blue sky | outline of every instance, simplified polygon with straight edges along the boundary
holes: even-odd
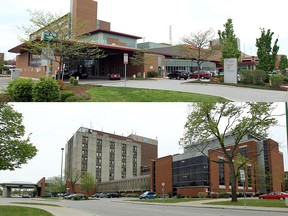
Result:
[[[169,26],[172,25],[172,39],[174,44],[179,43],[181,38],[190,34],[205,30],[211,28],[215,30],[215,37],[218,30],[223,30],[223,26],[228,18],[232,18],[236,36],[240,38],[241,50],[250,55],[256,55],[256,49],[255,44],[256,38],[260,37],[260,28],[271,29],[275,34],[275,38],[279,36],[279,43],[280,47],[279,54],[288,54],[288,32],[283,24],[287,19],[286,2],[282,0],[274,0],[273,2],[256,0],[257,1],[245,0],[233,2],[226,0],[205,0],[201,1],[181,0],[176,1],[152,0],[140,1],[124,0],[120,1],[114,0],[98,0],[98,17],[99,19],[111,22],[111,30],[143,37],[139,42],[148,41],[169,43]],[[26,9],[49,11],[64,14],[70,11],[70,0],[53,0],[45,1],[40,3],[36,0],[2,0],[0,11],[0,27],[1,31],[0,38],[0,52],[6,53],[6,59],[15,57],[15,55],[7,53],[7,50],[19,44],[18,37],[23,34],[16,26],[29,25],[29,15]]]

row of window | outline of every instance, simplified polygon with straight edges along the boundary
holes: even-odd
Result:
[[[96,180],[101,183],[102,163],[102,139],[97,139],[96,146]],[[114,180],[115,170],[115,142],[111,141],[110,140],[109,151],[109,180]],[[82,140],[82,164],[81,169],[82,173],[87,172],[88,162],[88,137],[83,135]],[[127,174],[127,146],[126,144],[122,144],[121,150],[122,155],[121,160],[121,178],[126,178]],[[133,146],[132,158],[133,176],[137,176],[137,146]]]

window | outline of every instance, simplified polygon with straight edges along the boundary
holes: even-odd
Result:
[[[114,176],[115,162],[115,142],[111,141],[110,143],[110,147],[109,151],[110,151],[109,159],[110,157],[109,162],[109,178],[110,182],[112,180],[114,180]]]
[[[223,162],[226,162],[222,159],[220,159],[219,162],[219,185],[225,185],[225,163]]]
[[[205,156],[198,156],[200,157],[190,158],[173,162],[173,166],[172,170],[173,174],[173,187],[179,187],[200,186],[208,186],[209,184],[209,167],[208,158]]]
[[[133,146],[133,160],[132,158],[133,166],[133,176],[137,176],[137,146]]]
[[[127,175],[126,171],[127,155],[127,146],[126,144],[122,144],[122,150],[121,165],[121,177],[122,179],[126,178],[126,173]]]
[[[96,146],[96,180],[99,182],[101,182],[102,164],[102,141],[101,139],[97,139]]]

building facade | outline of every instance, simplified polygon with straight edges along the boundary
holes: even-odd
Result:
[[[73,170],[79,170],[83,175],[86,171],[90,173],[94,176],[99,187],[104,184],[106,185],[116,181],[120,182],[124,180],[138,178],[143,174],[145,174],[145,169],[150,166],[150,160],[157,158],[158,150],[158,141],[154,139],[143,137],[133,134],[126,137],[81,127],[76,132],[69,140],[66,145],[65,158],[65,173],[73,172]],[[133,187],[122,184],[124,187],[117,187],[117,190],[127,190],[126,188],[130,189]],[[133,185],[134,188],[139,188],[139,186]],[[135,180],[131,180],[132,183]]]
[[[217,141],[213,139],[206,144],[207,148],[200,152],[199,147],[194,145],[186,147],[183,154],[180,154],[159,158],[151,162],[151,185],[151,189],[157,193],[162,193],[161,185],[164,183],[166,193],[170,193],[175,195],[188,196],[198,196],[199,191],[206,194],[215,193],[231,193],[231,184],[230,180],[229,165],[225,161],[225,156]],[[243,193],[243,188],[247,194],[253,195],[259,193],[264,193],[272,191],[283,191],[284,185],[284,172],[283,155],[279,150],[279,144],[271,139],[261,139],[251,136],[245,136],[238,147],[237,152],[248,159],[249,161],[244,169],[245,175],[245,181],[244,186],[239,177],[237,184],[237,193]],[[234,136],[230,135],[226,137],[225,143],[227,150],[234,148]],[[165,173],[160,171],[165,169]]]

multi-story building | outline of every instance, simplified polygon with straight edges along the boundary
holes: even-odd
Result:
[[[70,173],[76,170],[81,171],[82,174],[88,172],[92,174],[99,185],[107,183],[111,184],[111,182],[137,178],[141,175],[150,164],[150,160],[157,158],[158,150],[158,141],[154,139],[143,137],[133,134],[132,134],[127,137],[95,130],[81,127],[76,132],[69,140],[66,145],[65,158],[65,173]]]
[[[184,149],[184,153],[171,156],[168,156],[151,161],[151,190],[161,193],[164,182],[166,193],[179,194],[183,196],[197,196],[199,192],[210,193],[231,192],[229,166],[225,161],[225,156],[216,139],[212,139],[204,145],[194,145],[188,146]],[[250,194],[263,193],[271,191],[282,191],[284,187],[284,173],[283,154],[279,151],[279,147],[278,143],[271,139],[260,139],[250,135],[243,138],[237,148],[237,152],[249,159],[245,169],[245,191]],[[225,145],[228,150],[233,148],[235,143],[233,135],[228,135],[225,140]],[[237,193],[243,193],[243,185],[239,177],[237,185]],[[165,173],[160,171],[165,169]]]

